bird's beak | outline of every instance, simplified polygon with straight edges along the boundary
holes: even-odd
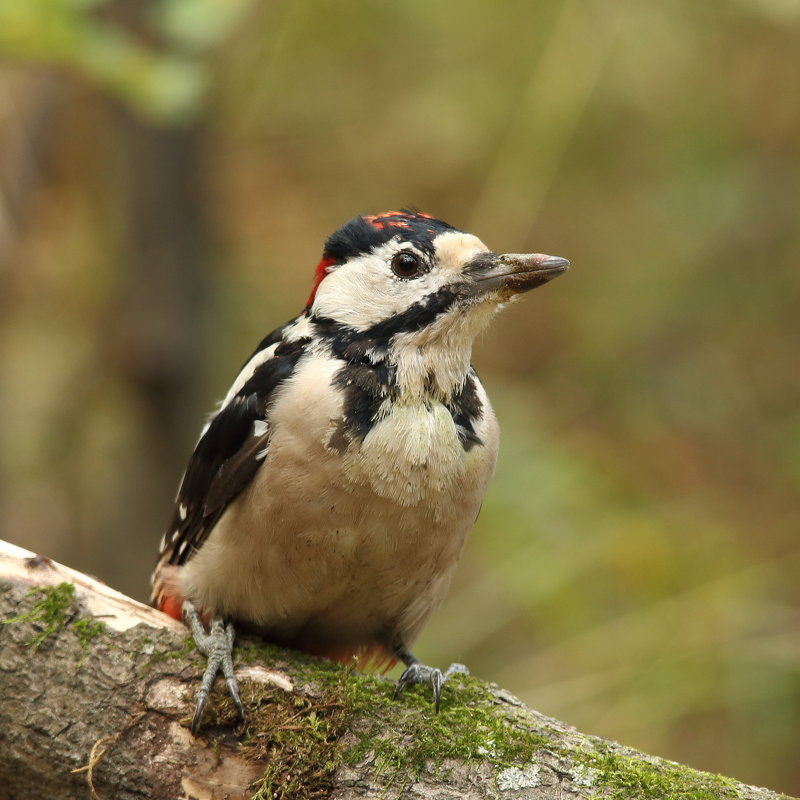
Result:
[[[481,294],[495,293],[504,299],[540,286],[566,271],[571,264],[567,259],[543,254],[504,254],[482,253],[468,264],[465,271],[473,277],[475,289]]]

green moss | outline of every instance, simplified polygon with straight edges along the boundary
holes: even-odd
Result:
[[[39,596],[40,598],[29,611],[2,621],[3,624],[22,623],[29,623],[41,628],[26,644],[36,650],[52,635],[68,626],[74,632],[80,643],[85,656],[91,642],[107,630],[105,624],[97,620],[83,619],[75,620],[76,610],[75,586],[71,583],[63,582],[55,586],[34,587],[25,596]]]
[[[577,758],[571,753],[575,766],[581,768],[592,788],[603,791],[598,796],[620,800],[634,797],[639,800],[732,800],[739,797],[735,782],[725,777],[696,771],[680,765],[661,761],[648,761],[641,757],[627,756],[605,750],[584,754]]]
[[[187,635],[184,639],[182,646],[178,648],[174,648],[163,650],[156,650],[153,640],[149,637],[143,638],[141,653],[147,656],[147,660],[141,669],[145,672],[155,665],[170,660],[181,659],[185,659],[197,654],[197,650],[191,635]],[[200,659],[198,654],[198,662]]]
[[[214,746],[232,735],[237,739],[240,752],[247,758],[266,765],[263,776],[252,788],[254,800],[320,800],[329,796],[333,788],[333,775],[341,760],[340,741],[346,732],[350,716],[348,689],[351,682],[349,670],[325,665],[325,681],[314,682],[317,689],[311,697],[298,693],[289,693],[277,687],[247,680],[240,681],[240,691],[247,713],[246,723],[239,725],[232,704],[224,691],[215,692],[206,712],[202,735]],[[246,645],[251,658],[256,654]],[[241,647],[237,653],[237,660],[241,660]]]
[[[41,595],[41,599],[27,612],[8,619],[3,620],[3,624],[22,623],[31,623],[42,627],[26,644],[36,650],[46,641],[49,636],[57,632],[67,625],[74,614],[72,610],[75,599],[75,588],[73,583],[62,582],[56,586],[38,587],[30,589],[26,596]]]
[[[81,645],[83,651],[83,655],[78,664],[79,667],[84,662],[88,655],[89,646],[93,640],[108,631],[107,626],[99,620],[81,619],[72,623],[71,628],[76,635]]]
[[[276,690],[257,701],[260,709],[271,708],[272,720],[252,716],[248,702],[248,731],[242,746],[253,754],[252,743],[262,737],[270,744],[260,755],[271,761],[256,797],[317,797],[302,793],[309,784],[330,787],[330,780],[338,764],[371,762],[376,773],[395,788],[415,779],[423,770],[446,770],[445,760],[488,761],[497,768],[529,763],[538,749],[552,744],[550,740],[515,726],[484,685],[472,677],[456,675],[445,685],[440,714],[434,714],[430,689],[420,686],[408,688],[400,700],[393,700],[394,683],[369,675],[352,675],[349,669],[310,657],[299,655],[293,657],[291,669],[304,696],[292,696]],[[286,659],[284,650],[247,640],[236,650],[236,660],[278,666]],[[298,766],[287,767],[293,759],[303,764],[304,780],[297,784]],[[294,720],[288,729],[275,724],[286,714]],[[293,708],[279,711],[280,699],[292,698]],[[352,735],[345,745],[337,739],[349,730]],[[391,730],[384,724],[387,718],[392,719]],[[233,720],[230,703],[224,704],[228,712]],[[291,783],[285,784],[282,779],[289,774]]]
[[[440,714],[433,713],[431,693],[427,687],[418,686],[407,689],[400,701],[393,700],[394,686],[371,676],[360,677],[351,683],[351,712],[360,722],[357,731],[358,743],[344,755],[348,763],[360,763],[371,753],[378,771],[415,778],[425,769],[440,769],[447,758],[454,758],[460,761],[488,761],[497,768],[528,763],[536,751],[549,744],[546,738],[514,726],[511,719],[506,716],[483,684],[469,676],[455,675],[445,686]],[[380,721],[392,715],[394,727],[388,732]]]
[[[73,622],[72,628],[79,640],[85,652],[88,648],[89,644],[96,638],[107,631],[107,626],[102,622],[98,620],[93,620],[84,619]]]

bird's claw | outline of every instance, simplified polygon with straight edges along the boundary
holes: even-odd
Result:
[[[415,662],[409,665],[400,677],[394,692],[394,699],[399,698],[407,685],[412,684],[429,684],[432,688],[436,714],[440,709],[442,686],[452,674],[469,674],[467,667],[459,663],[452,663],[444,673],[438,668],[433,668],[419,662]]]
[[[207,657],[207,665],[198,691],[196,707],[191,726],[192,735],[197,735],[213,683],[218,673],[222,672],[227,684],[229,692],[240,718],[244,720],[245,715],[233,669],[232,650],[235,637],[235,630],[230,622],[226,623],[221,617],[213,617],[207,632],[195,607],[190,601],[185,601],[182,609],[184,621],[190,629],[197,649]]]

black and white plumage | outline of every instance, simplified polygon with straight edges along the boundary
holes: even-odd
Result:
[[[498,447],[498,425],[482,385],[470,363],[472,341],[503,304],[565,271],[566,260],[534,253],[533,255],[494,255],[475,237],[419,212],[393,212],[356,218],[328,238],[314,287],[304,312],[266,337],[243,367],[223,401],[207,423],[187,467],[153,578],[153,602],[164,611],[180,618],[183,609],[197,637],[205,635],[197,615],[232,621],[274,641],[341,660],[359,651],[388,661],[403,659],[408,668],[401,680],[430,682],[438,705],[443,673],[418,663],[409,650],[429,616],[442,600],[493,471]],[[202,684],[206,693],[219,665],[233,679],[229,663],[216,665]],[[232,629],[216,628],[232,642]],[[196,713],[195,729],[202,713],[203,697]]]

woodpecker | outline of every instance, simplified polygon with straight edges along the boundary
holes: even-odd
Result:
[[[305,310],[261,341],[204,427],[181,482],[172,519],[164,537],[152,581],[152,603],[190,627],[198,649],[208,657],[191,729],[197,733],[212,682],[221,671],[240,716],[244,716],[231,661],[235,628],[255,632],[267,640],[344,663],[359,654],[363,663],[405,664],[395,695],[414,682],[430,685],[438,712],[443,682],[465,667],[455,663],[445,672],[421,663],[409,650],[431,614],[442,601],[493,472],[498,449],[498,422],[470,360],[473,340],[505,304],[567,270],[568,260],[542,254],[494,254],[476,237],[419,211],[404,210],[354,218],[328,237]]]

